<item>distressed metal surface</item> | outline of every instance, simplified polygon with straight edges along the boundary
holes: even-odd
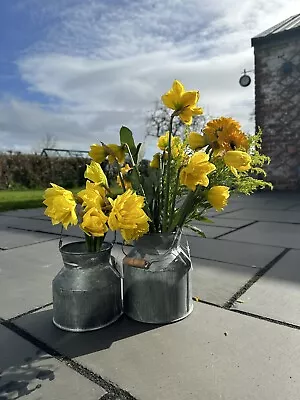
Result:
[[[86,253],[84,242],[75,242],[63,246],[60,250],[63,258],[64,266],[53,281],[53,321],[55,325],[64,330],[80,332],[94,330],[104,327],[114,322],[122,314],[121,283],[121,277],[110,261],[110,256],[112,245],[104,243],[100,252],[94,253]]]
[[[193,305],[192,300],[192,264],[188,249],[183,249],[180,244],[181,235],[155,234],[145,236],[139,240],[123,262],[124,272],[124,312],[131,318],[135,320],[147,323],[156,323],[160,324],[173,322],[184,318],[192,312]],[[145,260],[145,268],[136,267],[132,260]],[[128,265],[128,259],[132,261]]]

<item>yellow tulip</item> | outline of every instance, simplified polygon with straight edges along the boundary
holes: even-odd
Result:
[[[165,135],[160,136],[158,140],[157,145],[160,150],[165,151],[168,149],[169,136],[169,132],[166,132]],[[172,147],[172,143],[173,137],[172,135],[171,141],[171,145]]]
[[[238,177],[237,171],[246,171],[250,169],[251,167],[251,157],[248,153],[236,150],[234,151],[228,151],[224,156],[224,161],[227,166],[229,166],[234,175]]]
[[[222,211],[227,204],[227,201],[230,195],[229,192],[229,188],[226,186],[214,186],[208,191],[207,198],[210,204],[218,211]]]
[[[106,186],[107,188],[108,184],[107,179],[99,163],[96,162],[92,160],[89,166],[88,164],[85,172],[84,177],[95,183],[102,184]]]
[[[82,205],[88,209],[93,208],[100,210],[101,208],[104,204],[104,200],[106,192],[104,188],[102,187],[97,183],[93,183],[89,181],[86,181],[86,188],[81,191],[77,194],[82,200],[83,201]]]
[[[191,190],[195,190],[197,185],[200,185],[206,187],[208,186],[209,182],[207,175],[212,172],[216,169],[215,165],[209,162],[209,157],[206,153],[202,152],[196,152],[190,159],[186,167],[183,168],[180,173],[180,184],[187,186]]]
[[[202,135],[196,132],[191,132],[188,136],[188,143],[191,149],[194,150],[200,149],[206,146],[207,145],[206,138]]]
[[[186,91],[183,85],[179,80],[175,80],[170,90],[162,96],[162,101],[165,106],[178,112],[180,118],[185,124],[190,125],[192,122],[192,117],[195,115],[199,115],[203,113],[202,109],[197,107],[197,103],[199,99],[199,91]]]
[[[148,225],[149,218],[143,209],[144,205],[144,197],[138,195],[129,189],[123,194],[118,196],[115,200],[111,200],[112,208],[108,220],[109,228],[114,231],[119,229],[124,241],[129,242],[135,240],[147,233],[149,229],[149,223]]]
[[[76,202],[72,192],[52,183],[51,184],[52,188],[46,189],[44,195],[45,200],[43,202],[47,207],[44,213],[47,216],[51,218],[53,226],[57,224],[62,223],[65,229],[67,229],[69,224],[74,225],[78,223],[76,212]]]
[[[106,223],[108,219],[108,217],[100,210],[94,207],[94,208],[89,209],[83,216],[83,221],[80,225],[80,227],[85,233],[94,237],[98,237],[103,236],[108,230]]]

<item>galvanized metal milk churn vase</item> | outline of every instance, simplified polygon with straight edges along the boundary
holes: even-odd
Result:
[[[121,277],[119,272],[116,268],[116,264],[114,259],[111,255],[112,244],[104,242],[99,252],[87,252],[86,244],[83,240],[82,242],[75,242],[63,245],[60,249],[64,265],[62,269],[54,279],[52,284],[53,294],[53,323],[58,327],[68,331],[81,332],[99,329],[111,324],[119,318],[122,313],[121,282]]]
[[[192,265],[188,245],[185,250],[181,245],[181,230],[178,230],[176,234],[162,233],[158,233],[148,234],[137,240],[133,248],[123,260],[124,274],[124,311],[126,315],[135,320],[146,323],[152,323],[161,324],[174,322],[182,319],[188,316],[193,310],[192,293]]]

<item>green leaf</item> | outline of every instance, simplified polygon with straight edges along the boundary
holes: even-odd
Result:
[[[130,129],[124,126],[122,126],[120,130],[120,142],[122,145],[127,144],[133,157],[135,162],[136,162],[137,150],[133,137],[133,135]]]
[[[190,229],[195,232],[200,236],[204,238],[206,238],[206,236],[204,232],[199,228],[194,226],[189,225],[185,225],[186,228]]]
[[[207,223],[213,224],[216,222],[209,219],[206,217],[200,216],[202,217],[196,218],[197,221]]]
[[[143,143],[139,143],[136,150],[136,163],[139,164],[142,160],[144,158],[145,152],[145,144]]]

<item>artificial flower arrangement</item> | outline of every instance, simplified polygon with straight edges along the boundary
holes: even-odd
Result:
[[[271,184],[255,177],[257,175],[266,176],[262,166],[271,160],[260,153],[261,143],[261,131],[252,136],[244,134],[239,123],[231,118],[222,117],[209,121],[201,132],[190,132],[189,128],[194,116],[201,115],[203,111],[198,105],[199,91],[186,91],[181,82],[175,80],[170,90],[162,96],[162,101],[170,110],[169,131],[159,138],[157,144],[160,151],[154,155],[146,171],[140,168],[141,142],[136,146],[132,133],[128,128],[122,127],[120,131],[120,144],[92,144],[89,154],[92,160],[85,170],[86,188],[75,194],[52,183],[50,188],[45,191],[45,214],[51,218],[53,224],[62,223],[65,229],[70,225],[79,224],[85,235],[88,251],[99,251],[108,230],[119,231],[126,243],[137,239],[148,233],[172,233],[184,227],[190,228],[203,236],[203,232],[193,224],[193,220],[208,221],[204,214],[211,208],[221,211],[226,206],[231,193],[239,193],[250,194],[258,188],[271,187]],[[109,185],[106,177],[100,165],[106,158],[110,164],[116,164],[118,171],[117,183],[120,188],[119,192]],[[186,125],[185,136],[181,139],[173,130],[173,118],[179,118]]]

